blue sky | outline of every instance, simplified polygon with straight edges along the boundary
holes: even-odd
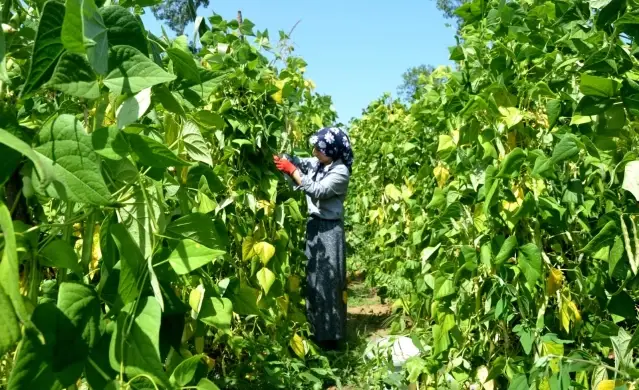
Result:
[[[439,65],[452,64],[448,59],[448,47],[454,45],[454,27],[445,27],[448,22],[436,8],[434,0],[396,0],[392,1],[358,0],[211,0],[208,9],[198,9],[198,15],[209,17],[213,11],[227,19],[235,19],[238,9],[261,30],[268,28],[272,40],[277,39],[279,30],[288,31],[300,20],[292,35],[295,46],[294,54],[302,56],[308,64],[306,76],[314,81],[319,93],[331,95],[336,109],[342,122],[347,122],[353,117],[357,117],[366,106],[385,92],[391,92],[394,96],[401,81],[401,74],[409,67],[424,64]],[[148,29],[155,33],[160,34],[160,25],[148,9],[142,18]],[[191,33],[193,27],[187,27],[187,33]]]

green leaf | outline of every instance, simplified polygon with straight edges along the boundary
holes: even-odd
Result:
[[[91,136],[86,133],[82,125],[73,115],[63,114],[50,120],[43,127],[38,136],[40,145],[34,149],[39,153],[42,161],[46,163],[55,174],[55,182],[47,188],[47,192],[50,196],[80,203],[85,203],[95,205],[109,205],[111,196],[102,176],[99,158],[93,150]]]
[[[441,155],[443,159],[450,155],[451,152],[455,150],[456,147],[451,136],[443,134],[439,136],[439,140],[438,144],[437,153]]]
[[[34,152],[30,145],[29,145],[17,137],[7,131],[0,128],[0,144],[3,144],[25,156],[33,163],[39,176],[40,182],[47,186],[53,179],[53,172],[50,166],[42,161],[38,154]]]
[[[633,360],[632,355],[628,353],[631,352],[631,348],[629,346],[631,340],[631,336],[622,328],[620,328],[617,336],[610,337],[611,342],[614,350],[616,367],[623,369],[633,368]]]
[[[155,187],[151,185],[145,189],[141,187],[136,186],[132,194],[132,198],[127,202],[123,206],[118,212],[120,222],[124,225],[142,254],[143,259],[150,258],[153,252],[154,234],[154,228],[162,223],[162,219],[155,219],[163,217],[163,211],[157,196],[155,194]]]
[[[117,318],[116,329],[111,341],[109,352],[111,367],[119,372],[123,368],[125,374],[131,377],[146,375],[150,377],[159,385],[172,388],[165,373],[160,359],[159,342],[161,323],[161,309],[159,303],[152,297],[142,297],[139,302],[132,302],[124,307]]]
[[[503,178],[507,177],[512,178],[519,176],[519,172],[522,165],[526,159],[526,154],[521,148],[517,147],[510,152],[504,159],[502,163],[501,167],[497,176]]]
[[[631,319],[636,317],[636,313],[634,301],[626,291],[621,291],[621,292],[611,297],[608,303],[607,308],[610,313],[627,319]]]
[[[518,374],[518,375],[514,377],[511,381],[509,385],[508,390],[529,390],[528,380],[526,375],[524,374]]]
[[[139,134],[127,134],[126,138],[129,142],[132,150],[141,164],[152,167],[159,168],[165,168],[177,166],[184,166],[189,165],[189,163],[176,156],[168,147],[149,137]]]
[[[257,305],[257,300],[260,294],[260,291],[246,285],[242,284],[229,295],[227,294],[232,302],[234,312],[235,312],[241,315],[259,315],[260,311]]]
[[[530,355],[534,342],[534,334],[532,330],[528,328],[524,327],[520,325],[518,325],[513,328],[513,332],[518,335],[524,351],[528,355]]]
[[[141,118],[142,118],[149,108],[151,104],[151,88],[146,88],[135,95],[125,100],[118,108],[116,112],[117,118],[117,128],[122,129],[136,122]]]
[[[110,227],[111,233],[116,244],[120,255],[120,277],[118,287],[118,291],[119,297],[124,304],[127,304],[136,301],[141,291],[140,283],[143,278],[143,272],[145,264],[145,260],[140,251],[140,249],[124,226],[118,222]]]
[[[21,339],[21,333],[20,324],[17,317],[9,296],[5,292],[1,284],[0,285],[0,317],[3,319],[0,322],[0,356],[4,356],[9,350],[13,349],[14,345]]]
[[[118,130],[117,126],[112,126],[100,128],[91,133],[93,147],[97,154],[105,158],[113,160],[121,160],[129,154],[129,148],[125,138],[124,133]],[[138,174],[135,170],[135,177],[137,178]]]
[[[269,291],[276,279],[275,274],[269,269],[265,267],[258,271],[256,275],[259,285],[262,287],[267,295]]]
[[[5,59],[6,47],[7,45],[5,40],[4,33],[2,28],[0,28],[0,82],[9,82],[9,77],[7,73],[6,64],[6,57]]]
[[[0,285],[10,300],[16,315],[18,319],[24,322],[28,320],[28,316],[20,289],[19,280],[20,282],[19,261],[15,233],[10,211],[0,198],[0,226],[4,240],[4,247],[2,253],[0,265]]]
[[[580,89],[583,94],[588,96],[609,97],[615,97],[618,93],[619,87],[618,82],[612,79],[589,75],[590,74],[581,74]]]
[[[508,128],[511,128],[515,126],[523,120],[523,116],[519,110],[515,107],[499,107],[499,111],[502,116],[505,123]]]
[[[218,386],[216,384],[209,380],[205,378],[203,378],[203,379],[199,381],[196,387],[197,390],[220,390]]]
[[[444,352],[448,349],[450,343],[448,335],[448,331],[445,331],[440,325],[436,324],[432,328],[433,339],[434,345],[434,352],[435,356],[436,356]]]
[[[186,239],[181,241],[169,256],[168,260],[175,271],[179,275],[187,274],[207,264],[211,263],[217,258],[225,254],[224,250],[209,248],[190,239]]]
[[[37,306],[32,314],[32,321],[36,328],[31,327],[25,328],[24,337],[20,344],[9,382],[8,389],[59,389],[70,386],[80,378],[89,353],[89,346],[82,337],[82,333],[65,314],[52,303],[48,302]]]
[[[198,127],[194,122],[186,122],[182,130],[182,136],[187,153],[192,160],[204,163],[213,166],[213,162],[211,156],[211,152]]]
[[[208,371],[208,367],[205,359],[205,355],[195,355],[181,362],[174,370],[170,378],[171,383],[175,386],[182,387],[196,385],[200,380],[205,378]]]
[[[84,57],[80,55],[71,53],[64,53],[60,59],[48,84],[50,87],[75,97],[90,99],[97,99],[100,95],[100,88],[96,75],[90,65]]]
[[[600,9],[604,7],[610,3],[612,1],[610,0],[589,0],[590,7],[596,9]]]
[[[552,129],[556,124],[561,114],[561,100],[549,100],[546,105],[546,110],[548,118],[549,125],[549,129]]]
[[[551,159],[552,163],[557,164],[566,160],[578,154],[580,149],[577,143],[576,137],[570,134],[564,136],[561,140],[555,147],[553,151]]]
[[[173,68],[177,75],[182,78],[196,83],[200,83],[200,77],[198,69],[196,64],[191,53],[184,52],[180,49],[176,48],[170,48],[166,51],[173,64]]]
[[[519,248],[518,261],[518,266],[525,277],[527,282],[530,287],[534,286],[541,275],[541,270],[542,262],[540,249],[534,243],[529,243]]]
[[[258,242],[253,245],[253,250],[255,254],[259,257],[263,265],[266,266],[275,253],[275,247],[269,243],[265,242]]]
[[[226,250],[227,236],[223,225],[206,214],[200,213],[192,213],[171,222],[167,228],[167,232],[172,233],[178,236],[192,240],[212,249]]]
[[[93,348],[97,343],[101,335],[100,324],[102,314],[101,309],[101,303],[95,291],[92,287],[83,284],[66,282],[60,285],[59,289],[57,305],[64,315],[71,321],[75,328],[89,348]]]
[[[607,246],[612,245],[615,238],[618,234],[617,224],[613,221],[609,221],[599,232],[596,236],[591,239],[585,247],[580,250],[580,252],[584,252],[590,254],[594,253],[603,247]]]
[[[168,73],[136,49],[129,46],[115,46],[110,50],[109,57],[109,67],[110,71],[104,80],[104,84],[115,94],[134,94],[152,86],[174,80],[175,76]]]
[[[106,74],[108,63],[108,47],[107,30],[102,17],[97,8],[93,0],[66,0],[66,12],[62,26],[61,39],[64,46],[70,53],[81,54],[87,54],[90,63],[94,70],[101,74]]]
[[[205,127],[210,129],[221,130],[225,129],[226,123],[221,115],[218,114],[218,113],[206,110],[202,110],[195,114],[194,118],[196,122]]]
[[[234,306],[231,300],[227,298],[209,297],[204,299],[202,306],[198,315],[198,320],[199,320],[208,325],[213,326],[219,329],[229,329],[231,324]]]
[[[65,14],[65,9],[64,5],[54,0],[46,2],[43,8],[32,53],[29,72],[21,93],[23,98],[28,96],[38,89],[50,79],[54,71],[56,64],[64,49],[61,39],[61,32]]]
[[[46,266],[64,268],[69,269],[77,273],[82,273],[82,268],[78,260],[78,256],[69,242],[59,239],[55,239],[49,243],[41,250],[40,255],[42,256],[41,263]]]
[[[120,6],[108,6],[100,9],[100,13],[107,28],[108,42],[111,47],[121,45],[127,45],[133,47],[146,56],[148,53],[147,39],[142,25],[137,18],[126,9]]]

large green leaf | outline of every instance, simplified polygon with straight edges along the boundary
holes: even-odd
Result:
[[[29,72],[21,93],[23,97],[29,96],[49,80],[53,73],[57,62],[64,49],[61,39],[61,32],[65,14],[65,9],[64,5],[54,0],[50,0],[44,5],[38,28],[37,34],[33,48],[31,59]]]
[[[204,355],[195,355],[181,362],[174,370],[170,378],[172,384],[179,387],[190,386],[196,385],[201,379],[205,378],[208,371],[208,367]]]
[[[131,378],[140,375],[147,375],[160,385],[171,388],[167,375],[164,371],[160,358],[159,341],[161,322],[161,309],[159,303],[152,297],[143,297],[137,303],[133,302],[125,306],[117,317],[116,329],[111,341],[109,352],[111,367],[118,372],[123,369],[125,374]]]
[[[3,319],[0,322],[0,356],[2,356],[14,347],[14,346],[20,339],[21,335],[20,324],[17,317],[9,296],[5,292],[1,283],[0,286],[0,317]]]
[[[227,234],[221,221],[217,221],[205,214],[201,213],[191,213],[172,221],[167,228],[167,232],[171,233],[180,237],[187,238],[203,245],[211,249],[226,250],[227,242]]]
[[[607,97],[613,97],[618,94],[619,86],[617,82],[613,79],[590,75],[588,74],[581,74],[580,89],[583,94],[588,96]]]
[[[5,40],[4,33],[2,28],[0,28],[0,82],[9,82],[9,77],[7,73],[6,64],[6,49],[7,45]]]
[[[30,159],[33,163],[39,176],[40,182],[44,185],[48,185],[53,179],[53,171],[50,166],[42,161],[38,154],[34,152],[30,146],[20,139],[7,131],[0,128],[0,144],[3,144],[25,156]]]
[[[525,278],[529,286],[534,286],[541,276],[541,268],[542,264],[541,251],[535,244],[529,243],[519,248],[518,262],[518,266]]]
[[[596,236],[591,239],[585,247],[580,250],[586,253],[591,254],[602,248],[602,247],[612,245],[615,238],[618,234],[618,230],[617,225],[614,221],[609,221],[599,232]]]
[[[40,252],[41,257],[40,262],[44,265],[52,267],[65,268],[81,274],[82,268],[79,262],[78,256],[69,242],[59,239],[55,239],[48,243]]]
[[[226,298],[212,297],[206,297],[202,303],[197,319],[208,325],[213,326],[219,329],[228,329],[231,325],[233,310],[234,306],[230,299]]]
[[[81,55],[70,53],[64,53],[60,59],[48,84],[52,88],[56,89],[72,96],[88,99],[97,99],[100,95],[100,87],[96,75],[87,60]]]
[[[137,18],[126,9],[120,6],[108,6],[100,9],[100,13],[107,28],[108,36],[108,42],[110,46],[127,45],[133,47],[146,56],[148,53],[147,41],[143,27]]]
[[[26,321],[28,318],[27,311],[21,294],[19,285],[20,277],[19,267],[20,265],[18,256],[15,232],[10,211],[0,198],[0,227],[3,233],[4,243],[0,265],[0,285],[9,299],[18,318],[22,321]]]
[[[213,166],[213,162],[211,156],[211,152],[198,127],[194,122],[186,122],[182,129],[182,138],[189,157],[195,161],[202,162],[211,166]]]
[[[188,80],[193,82],[200,83],[200,78],[198,69],[196,64],[193,58],[192,54],[186,52],[180,49],[176,48],[170,48],[166,51],[173,64],[173,68],[176,74],[180,77]]]
[[[50,196],[76,202],[97,205],[109,205],[111,196],[102,176],[99,157],[93,149],[91,137],[85,131],[81,123],[73,115],[64,114],[49,120],[38,134],[39,146],[35,148],[43,161],[49,164],[55,175],[55,181],[47,188],[47,192]]]
[[[9,389],[59,389],[70,386],[80,378],[89,353],[89,346],[83,338],[83,330],[77,328],[71,320],[58,308],[53,303],[49,302],[37,306],[32,316],[32,321],[37,329],[27,328],[20,345],[13,370],[9,379]],[[70,315],[74,313],[73,308],[68,307]],[[43,337],[41,340],[38,330]]]
[[[180,275],[187,274],[211,262],[226,253],[224,250],[209,248],[194,241],[189,239],[181,241],[169,256],[168,260],[177,274]]]
[[[125,100],[118,108],[116,112],[117,118],[117,125],[120,130],[134,123],[144,116],[151,104],[151,87],[144,89],[135,95]]]
[[[102,314],[100,301],[94,289],[90,286],[78,283],[71,283],[69,282],[60,284],[57,305],[64,315],[71,321],[75,328],[80,334],[85,343],[91,348],[96,345],[101,335],[100,323]]]
[[[514,235],[507,238],[502,245],[499,251],[494,260],[496,264],[502,264],[511,257],[515,250],[517,246],[517,239]]]
[[[556,164],[568,159],[578,154],[580,149],[577,143],[576,137],[570,134],[564,136],[561,140],[555,147],[552,154],[551,161]]]
[[[175,76],[168,73],[143,54],[137,49],[130,46],[115,46],[110,50],[109,57],[109,73],[104,80],[104,84],[115,94],[134,94],[152,86],[174,80]]]
[[[61,39],[64,46],[69,52],[79,54],[87,54],[90,63],[94,70],[101,74],[106,74],[108,65],[108,45],[107,30],[102,17],[97,8],[93,0],[66,0],[66,12],[62,26]]]
[[[161,205],[155,192],[155,188],[151,186],[144,188],[138,186],[134,190],[130,200],[124,203],[123,207],[118,212],[119,218],[119,222],[125,226],[137,246],[141,252],[143,259],[150,258],[153,251],[154,235],[155,227],[162,224],[163,211]]]
[[[177,166],[184,166],[189,164],[189,163],[176,156],[168,147],[157,141],[149,137],[139,134],[128,134],[127,138],[136,157],[141,164],[158,168],[165,168]]]
[[[498,177],[515,177],[519,175],[519,171],[526,158],[526,154],[521,148],[517,147],[510,152],[504,159],[499,170]]]
[[[124,304],[134,302],[139,296],[142,289],[143,273],[146,263],[140,249],[123,224],[115,224],[110,227],[111,233],[118,248],[120,255],[120,278],[118,288],[119,297]]]

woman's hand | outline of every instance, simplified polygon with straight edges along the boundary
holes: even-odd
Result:
[[[273,156],[273,158],[276,168],[280,171],[289,175],[290,176],[294,175],[293,174],[297,169],[297,167],[292,163],[285,158],[281,158],[277,156]]]

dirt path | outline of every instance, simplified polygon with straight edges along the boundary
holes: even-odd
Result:
[[[362,359],[365,348],[369,341],[389,334],[389,321],[391,314],[391,304],[382,303],[375,290],[368,287],[362,282],[354,281],[348,285],[348,294],[347,345],[343,351],[328,354],[332,366],[338,371],[344,390],[358,390],[362,388],[356,385],[358,375],[361,371]],[[326,390],[337,390],[337,386],[331,386]]]

